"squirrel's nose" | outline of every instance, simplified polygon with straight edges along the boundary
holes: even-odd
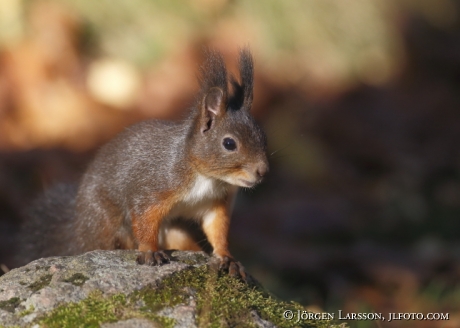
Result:
[[[256,173],[258,177],[262,178],[267,174],[269,170],[268,165],[266,162],[261,162],[257,164],[256,169]]]

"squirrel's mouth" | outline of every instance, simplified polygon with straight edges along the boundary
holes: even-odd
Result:
[[[247,187],[250,188],[255,186],[259,181],[250,181],[243,179],[238,179],[238,182],[240,182],[239,186],[243,187]]]
[[[251,188],[255,186],[260,183],[263,179],[264,178],[260,177],[254,176],[245,172],[243,173],[245,174],[241,174],[230,176],[225,177],[223,180],[232,185],[239,186],[237,187]]]

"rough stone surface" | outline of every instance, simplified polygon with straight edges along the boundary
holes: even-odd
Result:
[[[99,291],[104,296],[108,296],[122,293],[126,295],[149,286],[155,286],[166,277],[191,266],[206,265],[209,257],[203,253],[189,252],[176,252],[172,254],[174,260],[164,266],[152,266],[140,265],[136,264],[137,251],[94,251],[73,257],[53,257],[36,260],[25,266],[11,271],[0,278],[0,326],[16,325],[27,326],[40,316],[54,309],[61,304],[78,302],[87,298],[92,292]],[[168,309],[163,309],[159,314],[171,318],[187,326],[193,326],[194,314],[194,304],[186,304]],[[146,319],[133,319],[113,324],[105,324],[104,327],[157,327]]]
[[[125,320],[114,323],[106,323],[101,325],[101,328],[158,328],[158,325],[157,325],[146,319],[127,319],[129,320]]]
[[[171,308],[167,308],[159,312],[158,314],[171,318],[176,320],[176,327],[189,327],[193,328],[196,327],[195,319],[196,315],[196,304],[193,300],[190,305],[179,305]]]

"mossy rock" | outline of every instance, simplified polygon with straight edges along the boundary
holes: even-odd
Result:
[[[41,259],[21,268],[13,270],[0,278],[0,321],[0,327],[31,327],[37,324],[41,327],[128,327],[132,326],[145,327],[333,327],[338,325],[326,320],[308,320],[300,322],[290,321],[283,318],[283,311],[288,310],[295,312],[305,310],[300,304],[282,302],[274,298],[255,282],[247,283],[216,270],[212,258],[203,253],[175,251],[171,253],[171,263],[158,267],[152,267],[136,264],[136,251],[94,251],[78,256]]]

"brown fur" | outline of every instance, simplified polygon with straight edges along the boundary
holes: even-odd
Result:
[[[227,204],[221,201],[217,201],[213,206],[208,215],[213,215],[213,218],[208,222],[203,222],[203,229],[210,243],[214,249],[214,254],[221,258],[226,257],[231,257],[228,247],[228,235],[230,220],[227,211]]]

